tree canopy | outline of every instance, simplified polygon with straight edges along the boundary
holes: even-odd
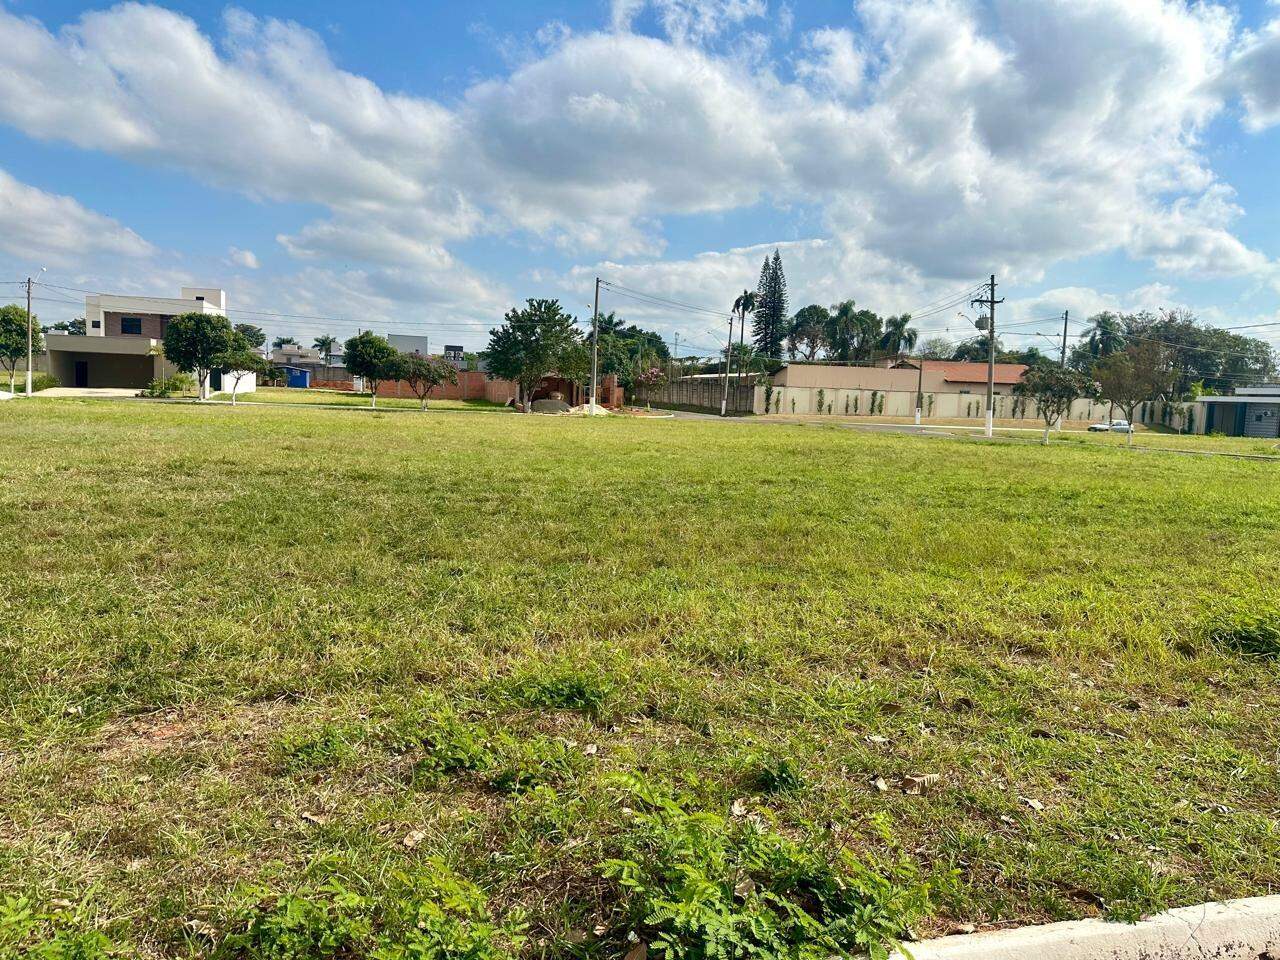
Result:
[[[216,358],[215,366],[227,373],[232,383],[232,404],[236,405],[239,386],[243,379],[250,374],[265,376],[269,370],[269,364],[246,334],[234,329],[227,350]]]
[[[1049,428],[1068,412],[1072,404],[1079,398],[1096,395],[1096,386],[1088,376],[1078,371],[1051,364],[1041,364],[1030,367],[1014,387],[1014,395],[1032,400],[1037,404],[1038,411],[1045,423],[1043,443],[1049,443]]]
[[[579,342],[579,336],[572,317],[563,310],[558,300],[528,299],[524,308],[513,308],[505,315],[503,325],[490,331],[489,345],[484,354],[490,374],[518,383],[520,398],[526,412],[531,412],[531,396],[539,381],[556,370],[565,351]]]
[[[420,401],[422,410],[427,410],[429,395],[433,389],[445,383],[454,384],[458,382],[457,370],[452,364],[441,358],[425,356],[417,353],[401,353],[399,359],[399,379],[404,380]]]
[[[789,300],[786,280],[779,251],[775,249],[772,259],[767,257],[763,263],[756,293],[752,338],[756,350],[765,356],[775,359],[781,358],[784,344],[789,332]]]
[[[163,341],[163,352],[166,360],[183,372],[194,374],[197,380],[199,399],[208,399],[208,378],[210,370],[222,368],[222,358],[232,349],[235,332],[230,322],[223,315],[192,312],[173,317],[166,326]]]
[[[344,347],[344,360],[346,368],[353,376],[362,378],[369,386],[371,395],[371,405],[376,407],[377,389],[381,382],[399,379],[402,374],[401,354],[384,338],[370,331],[365,331],[345,341]]]
[[[21,362],[25,362],[28,352],[28,315],[26,309],[15,304],[0,306],[0,363],[9,374],[9,392],[14,392],[17,365]],[[43,350],[43,342],[40,328],[33,318],[32,349],[34,353]]]
[[[251,348],[260,348],[266,343],[267,337],[262,328],[256,325],[247,323],[238,323],[234,325],[234,331],[242,336]]]

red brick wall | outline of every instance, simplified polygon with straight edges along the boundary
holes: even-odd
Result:
[[[141,319],[141,332],[140,337],[155,339],[162,339],[165,324],[170,317],[166,315],[131,313],[105,312],[104,317],[104,331],[107,336],[122,336],[122,318],[126,316]]]

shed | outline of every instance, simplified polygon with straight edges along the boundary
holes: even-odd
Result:
[[[283,367],[286,377],[286,386],[290,388],[298,388],[305,389],[310,388],[312,374],[310,370],[302,367],[292,366],[287,365]]]

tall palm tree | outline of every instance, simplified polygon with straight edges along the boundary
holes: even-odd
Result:
[[[890,355],[898,355],[904,352],[910,352],[915,346],[918,340],[918,331],[910,325],[912,319],[910,314],[886,318],[884,322],[884,330],[879,342],[880,348]]]
[[[746,290],[734,300],[733,312],[738,314],[740,322],[740,333],[739,356],[745,356],[744,344],[745,340],[745,317],[747,313],[754,312],[759,302],[758,294]],[[740,359],[739,368],[740,374],[743,367]]]
[[[282,336],[274,339],[273,344],[273,349],[278,350],[289,345],[297,346],[298,342],[296,339],[290,336]]]
[[[327,371],[331,364],[333,352],[338,342],[336,338],[330,335],[322,335],[316,337],[313,341],[313,349],[322,353]]]
[[[1092,356],[1101,359],[1124,350],[1125,339],[1123,322],[1120,317],[1108,310],[1090,318],[1090,326],[1086,333],[1086,346]]]

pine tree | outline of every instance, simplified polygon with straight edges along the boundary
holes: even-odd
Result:
[[[781,358],[784,344],[788,331],[789,306],[786,281],[779,251],[775,250],[772,258],[766,257],[761,269],[753,326],[753,342],[757,352],[774,359]]]

